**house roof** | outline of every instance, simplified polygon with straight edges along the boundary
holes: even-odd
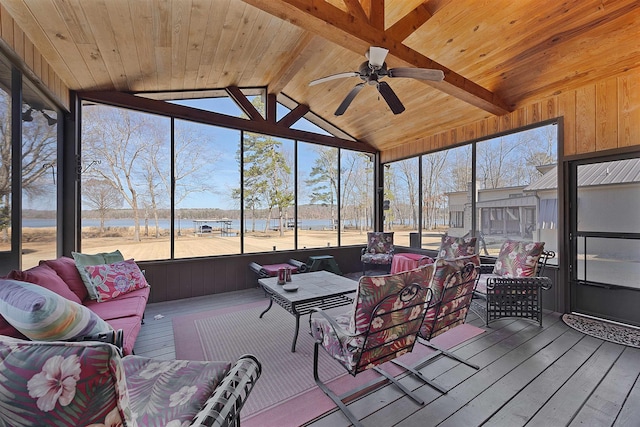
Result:
[[[580,165],[578,172],[578,187],[631,183],[640,183],[640,158],[629,159],[590,164]],[[553,189],[557,189],[557,166],[554,167],[533,183],[525,188],[524,191],[536,191]]]
[[[536,101],[640,67],[640,2],[629,0],[610,2],[587,0],[567,2],[531,0],[497,0],[482,2],[475,0],[394,0],[361,2],[352,0],[118,0],[81,2],[62,0],[0,0],[3,6],[66,85],[74,91],[119,91],[126,92],[191,91],[198,97],[201,91],[231,87],[267,87],[270,94],[283,94],[354,137],[382,151],[413,140],[507,112]],[[309,87],[309,81],[328,75],[358,69],[370,45],[389,48],[388,67],[420,67],[444,70],[445,80],[439,84],[406,78],[385,78],[407,110],[394,116],[373,86],[365,86],[342,117],[332,115],[343,99],[360,79],[354,77],[337,79]]]

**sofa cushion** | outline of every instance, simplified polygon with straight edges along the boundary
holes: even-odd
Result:
[[[69,289],[77,295],[81,302],[88,298],[88,292],[80,275],[73,258],[63,256],[52,260],[44,260],[40,261],[40,265],[44,264],[53,269],[62,280],[68,285]]]
[[[103,320],[86,307],[62,297],[54,292],[40,286],[25,282],[7,279],[0,279],[0,314],[19,331],[32,340],[66,340],[111,330],[110,326]]]
[[[97,295],[90,279],[84,267],[90,265],[110,264],[119,261],[123,261],[124,258],[119,250],[108,253],[86,254],[72,252],[78,272],[84,284],[91,299],[97,299]]]
[[[40,265],[24,271],[16,270],[11,271],[7,277],[10,279],[36,284],[50,290],[67,299],[80,304],[81,302],[80,298],[75,294],[63,280],[53,269],[46,265]]]
[[[545,242],[517,241],[507,240],[503,243],[494,267],[493,274],[505,277],[530,277],[535,276],[537,267],[538,261],[544,249]]]
[[[140,331],[142,318],[139,316],[129,316],[120,318],[110,319],[106,322],[115,330],[121,329],[123,332],[123,354],[128,355],[133,354],[133,350],[136,339]]]
[[[135,296],[128,298],[126,297],[132,294],[126,294],[114,300],[110,300],[105,302],[91,301],[87,301],[84,305],[105,321],[120,318],[134,316],[142,317],[146,304],[146,298],[142,296]]]
[[[144,288],[149,286],[144,276],[133,259],[108,264],[92,265],[87,265],[84,268],[93,286],[97,297],[97,301],[102,302],[110,300],[119,296],[135,290]]]

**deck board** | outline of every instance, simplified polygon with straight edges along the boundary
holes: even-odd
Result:
[[[510,426],[559,426],[572,425],[617,426],[636,425],[640,415],[640,370],[640,349],[617,345],[578,333],[564,324],[557,313],[544,313],[542,329],[535,322],[519,319],[502,319],[487,326],[471,311],[466,322],[485,329],[485,333],[476,336],[452,349],[456,354],[481,366],[479,371],[445,357],[436,358],[420,369],[423,374],[449,390],[445,396],[410,375],[400,375],[399,380],[426,401],[424,406],[417,405],[393,386],[388,385],[352,401],[348,406],[365,426]],[[269,302],[258,288],[181,300],[148,304],[145,320],[134,349],[137,355],[166,359],[175,359],[175,349],[172,320],[176,317],[220,308],[260,301]],[[306,424],[313,427],[345,427],[351,425],[341,412],[334,410]]]

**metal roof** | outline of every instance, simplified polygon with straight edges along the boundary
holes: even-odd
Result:
[[[631,183],[636,183],[640,182],[640,158],[628,159],[590,164],[580,165],[578,171],[578,187]],[[552,189],[557,188],[557,166],[525,188],[524,191],[530,191]]]

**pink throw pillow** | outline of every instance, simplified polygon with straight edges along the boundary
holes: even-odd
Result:
[[[81,278],[73,258],[63,256],[56,259],[40,261],[40,265],[44,264],[54,270],[61,279],[68,285],[69,289],[76,294],[81,301],[84,301],[88,296],[87,288]]]
[[[58,275],[54,270],[45,264],[39,265],[24,271],[16,270],[11,271],[7,277],[10,279],[26,282],[38,285],[47,289],[63,297],[76,303],[81,304],[81,300]]]
[[[95,289],[97,296],[97,302],[103,302],[112,299],[118,296],[135,290],[144,288],[149,286],[143,274],[133,259],[121,261],[110,264],[94,265],[84,267]]]

